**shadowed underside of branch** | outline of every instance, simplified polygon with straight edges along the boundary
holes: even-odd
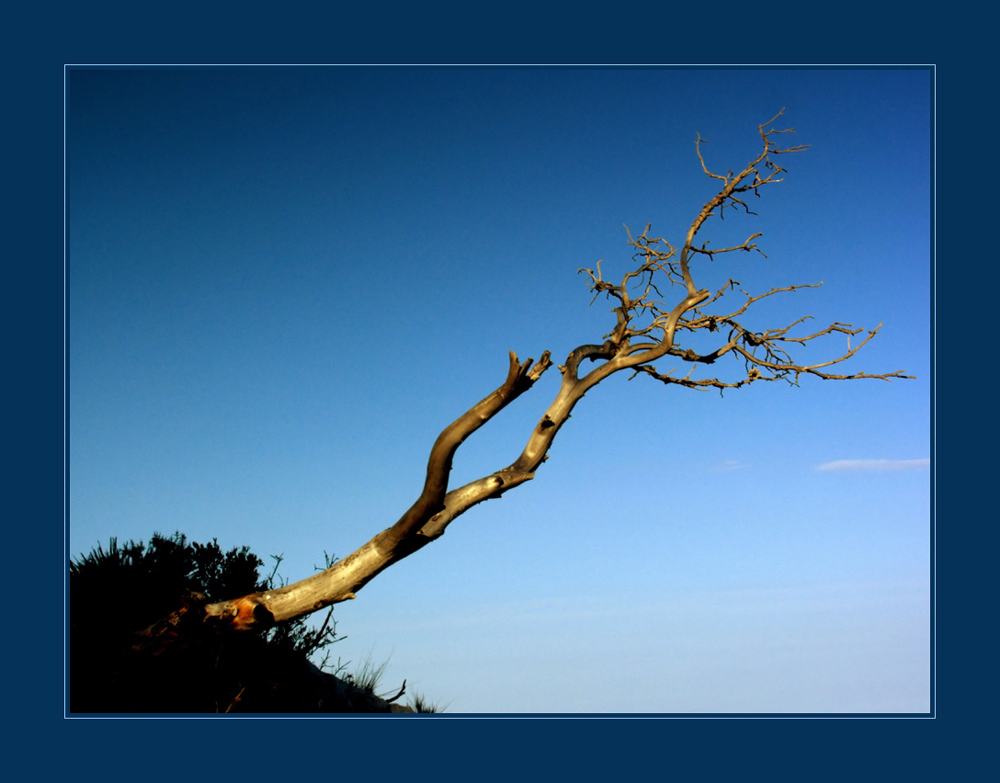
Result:
[[[760,251],[754,241],[762,235],[753,233],[740,245],[712,250],[697,238],[707,220],[734,209],[752,215],[745,199],[782,180],[785,170],[775,162],[777,156],[804,151],[804,146],[781,147],[777,140],[791,131],[773,128],[781,112],[759,128],[763,150],[738,173],[716,174],[709,169],[702,154],[703,139],[698,135],[695,148],[704,173],[720,187],[693,220],[679,249],[663,239],[649,237],[650,225],[637,238],[629,234],[634,264],[618,284],[604,280],[600,267],[584,269],[595,297],[603,295],[614,303],[615,325],[600,344],[581,344],[557,367],[562,376],[558,392],[527,438],[523,451],[513,463],[451,491],[448,483],[454,455],[463,441],[536,383],[552,364],[548,350],[537,361],[521,361],[511,351],[506,379],[499,387],[444,429],[431,449],[423,492],[400,519],[347,557],[315,575],[278,589],[178,611],[145,630],[139,648],[202,630],[259,630],[355,597],[357,591],[385,569],[442,535],[453,520],[483,500],[495,498],[533,478],[561,427],[585,392],[619,370],[690,388],[737,388],[759,381],[784,380],[794,384],[805,374],[828,380],[910,378],[901,372],[835,374],[829,370],[854,356],[879,330],[881,323],[852,346],[851,338],[865,331],[840,322],[807,334],[793,333],[809,319],[807,315],[784,327],[753,332],[739,320],[754,304],[766,298],[819,285],[791,285],[756,295],[745,293],[735,309],[720,308],[724,297],[740,284],[731,279],[715,293],[695,285],[693,262],[726,254]],[[791,352],[819,338],[845,334],[848,348],[834,358],[815,364],[798,364]],[[730,353],[742,366],[742,373],[732,380],[694,374]],[[693,333],[711,335],[716,341],[712,351],[700,353],[685,345],[684,338]],[[662,359],[691,365],[686,375],[656,369]]]

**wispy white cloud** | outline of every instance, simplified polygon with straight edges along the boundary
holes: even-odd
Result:
[[[739,461],[735,460],[726,460],[723,464],[715,467],[714,471],[728,471],[737,470],[743,468],[743,466]]]
[[[819,465],[816,469],[822,471],[863,471],[870,472],[927,470],[930,465],[930,459],[899,460],[879,459],[853,459],[832,461]]]

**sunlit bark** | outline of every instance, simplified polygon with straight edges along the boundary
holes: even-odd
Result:
[[[251,630],[299,617],[349,599],[379,573],[442,535],[451,522],[477,504],[500,495],[534,478],[555,437],[585,393],[611,375],[624,370],[688,388],[736,388],[760,381],[784,380],[795,384],[803,375],[835,380],[910,378],[901,372],[834,374],[827,370],[849,359],[879,331],[879,325],[852,347],[849,339],[865,330],[841,322],[802,336],[791,332],[810,317],[800,318],[787,326],[754,333],[738,320],[759,300],[817,285],[791,285],[756,295],[746,294],[735,309],[713,311],[739,284],[731,279],[716,292],[697,287],[692,266],[699,259],[740,252],[761,252],[754,242],[762,235],[753,233],[743,244],[715,250],[695,241],[707,220],[734,208],[752,214],[743,198],[779,182],[785,170],[774,162],[778,155],[801,152],[806,146],[780,147],[776,139],[792,131],[773,128],[780,113],[759,128],[763,149],[740,173],[714,174],[705,163],[700,135],[695,147],[704,172],[722,187],[695,217],[679,250],[663,239],[649,237],[650,225],[637,238],[629,234],[635,265],[618,284],[604,280],[600,268],[584,269],[595,297],[603,294],[614,302],[615,324],[600,344],[584,344],[571,351],[558,369],[562,375],[559,390],[525,441],[524,450],[514,462],[459,488],[448,490],[453,458],[461,443],[516,398],[526,393],[552,364],[547,350],[537,363],[520,361],[511,351],[506,379],[499,387],[444,429],[430,450],[425,484],[419,497],[395,524],[379,533],[353,553],[319,573],[279,589],[184,609],[146,630],[143,645],[185,633],[185,629]],[[789,351],[819,338],[838,334],[848,336],[847,350],[817,364],[798,364]],[[728,354],[743,364],[741,376],[728,381],[715,376],[693,377],[697,369],[709,366]],[[708,353],[696,353],[680,339],[691,332],[718,335],[716,346]],[[659,371],[654,363],[666,359],[690,364],[690,372],[681,376]],[[660,289],[680,291],[669,300]]]

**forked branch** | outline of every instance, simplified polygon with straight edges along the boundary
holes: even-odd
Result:
[[[480,502],[496,497],[534,478],[555,437],[585,393],[610,375],[623,370],[687,388],[737,388],[759,381],[785,380],[795,384],[803,374],[827,380],[911,378],[902,372],[833,374],[826,369],[851,359],[881,329],[881,323],[852,348],[849,339],[865,330],[838,322],[809,334],[793,335],[791,330],[805,323],[810,316],[799,317],[789,325],[760,332],[745,327],[739,320],[753,304],[767,297],[812,288],[819,284],[786,286],[755,295],[743,292],[745,299],[732,311],[709,312],[740,284],[731,279],[715,293],[696,285],[692,264],[698,257],[710,260],[726,254],[760,251],[755,242],[762,234],[753,232],[742,244],[713,250],[695,240],[708,219],[734,209],[753,215],[743,198],[750,192],[759,197],[764,188],[780,182],[785,169],[775,163],[776,156],[800,152],[807,146],[779,147],[778,138],[793,131],[773,128],[781,113],[759,127],[762,151],[738,173],[717,174],[709,169],[702,150],[705,140],[697,136],[696,152],[704,173],[721,187],[691,222],[679,249],[662,238],[651,237],[649,224],[638,237],[628,233],[634,264],[617,284],[604,280],[600,265],[586,271],[595,300],[601,293],[613,302],[614,323],[600,343],[581,344],[566,356],[557,393],[529,435],[520,455],[512,463],[461,487],[449,490],[449,475],[458,446],[515,399],[527,392],[552,364],[547,350],[537,363],[522,361],[511,351],[506,378],[499,387],[445,428],[431,447],[424,486],[418,498],[394,525],[381,532],[352,554],[307,579],[276,589],[175,613],[146,631],[143,645],[175,635],[180,627],[222,630],[261,629],[355,597],[356,592],[379,573],[441,535],[452,521]],[[789,350],[838,333],[848,337],[847,350],[828,360],[811,364],[797,362]],[[742,371],[737,378],[693,377],[695,369],[713,365],[728,353],[742,361]],[[698,353],[679,339],[695,333],[718,335],[714,349]],[[690,364],[686,375],[658,371],[653,363],[666,358]],[[663,295],[675,286],[680,289],[672,300]]]

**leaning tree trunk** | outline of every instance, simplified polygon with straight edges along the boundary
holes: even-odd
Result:
[[[907,378],[903,373],[834,375],[823,370],[850,358],[879,331],[877,326],[852,348],[849,338],[863,331],[839,322],[812,334],[792,336],[789,331],[809,318],[800,318],[789,325],[760,332],[743,327],[738,319],[758,300],[815,285],[793,285],[746,297],[733,311],[707,312],[739,284],[730,279],[715,293],[695,285],[691,268],[693,260],[729,253],[758,251],[753,233],[742,245],[709,251],[706,242],[696,246],[695,238],[707,219],[734,208],[752,215],[742,198],[778,181],[784,170],[773,162],[773,156],[802,151],[805,147],[780,148],[771,136],[788,132],[771,127],[779,115],[759,127],[764,150],[737,174],[718,175],[708,169],[702,156],[700,135],[695,146],[704,172],[722,187],[703,207],[689,227],[680,251],[662,239],[649,237],[650,226],[638,237],[629,236],[636,264],[617,285],[604,280],[600,269],[586,269],[595,298],[602,293],[614,303],[615,325],[600,344],[584,344],[572,351],[559,369],[562,375],[559,391],[530,434],[521,455],[509,465],[449,492],[448,483],[453,458],[461,443],[516,398],[528,391],[552,364],[547,350],[535,364],[531,358],[522,363],[511,351],[507,376],[500,386],[443,430],[430,451],[425,486],[416,501],[399,520],[348,556],[319,573],[283,587],[215,603],[202,603],[185,606],[143,631],[135,649],[155,651],[171,644],[232,631],[260,630],[354,598],[359,590],[382,571],[441,536],[452,521],[477,504],[496,497],[534,478],[555,437],[585,393],[612,374],[624,370],[688,388],[737,388],[759,381],[785,380],[794,384],[803,373],[824,379]],[[809,366],[796,363],[787,351],[820,337],[839,333],[848,336],[848,350],[836,359]],[[717,377],[693,378],[694,369],[711,365],[728,353],[743,362],[743,374],[730,382]],[[702,355],[680,344],[681,333],[720,333],[716,349]],[[658,372],[653,363],[664,358],[688,363],[692,370],[683,376]],[[670,304],[665,304],[658,286],[678,285],[681,294]],[[581,376],[581,363],[586,360],[597,365]]]

